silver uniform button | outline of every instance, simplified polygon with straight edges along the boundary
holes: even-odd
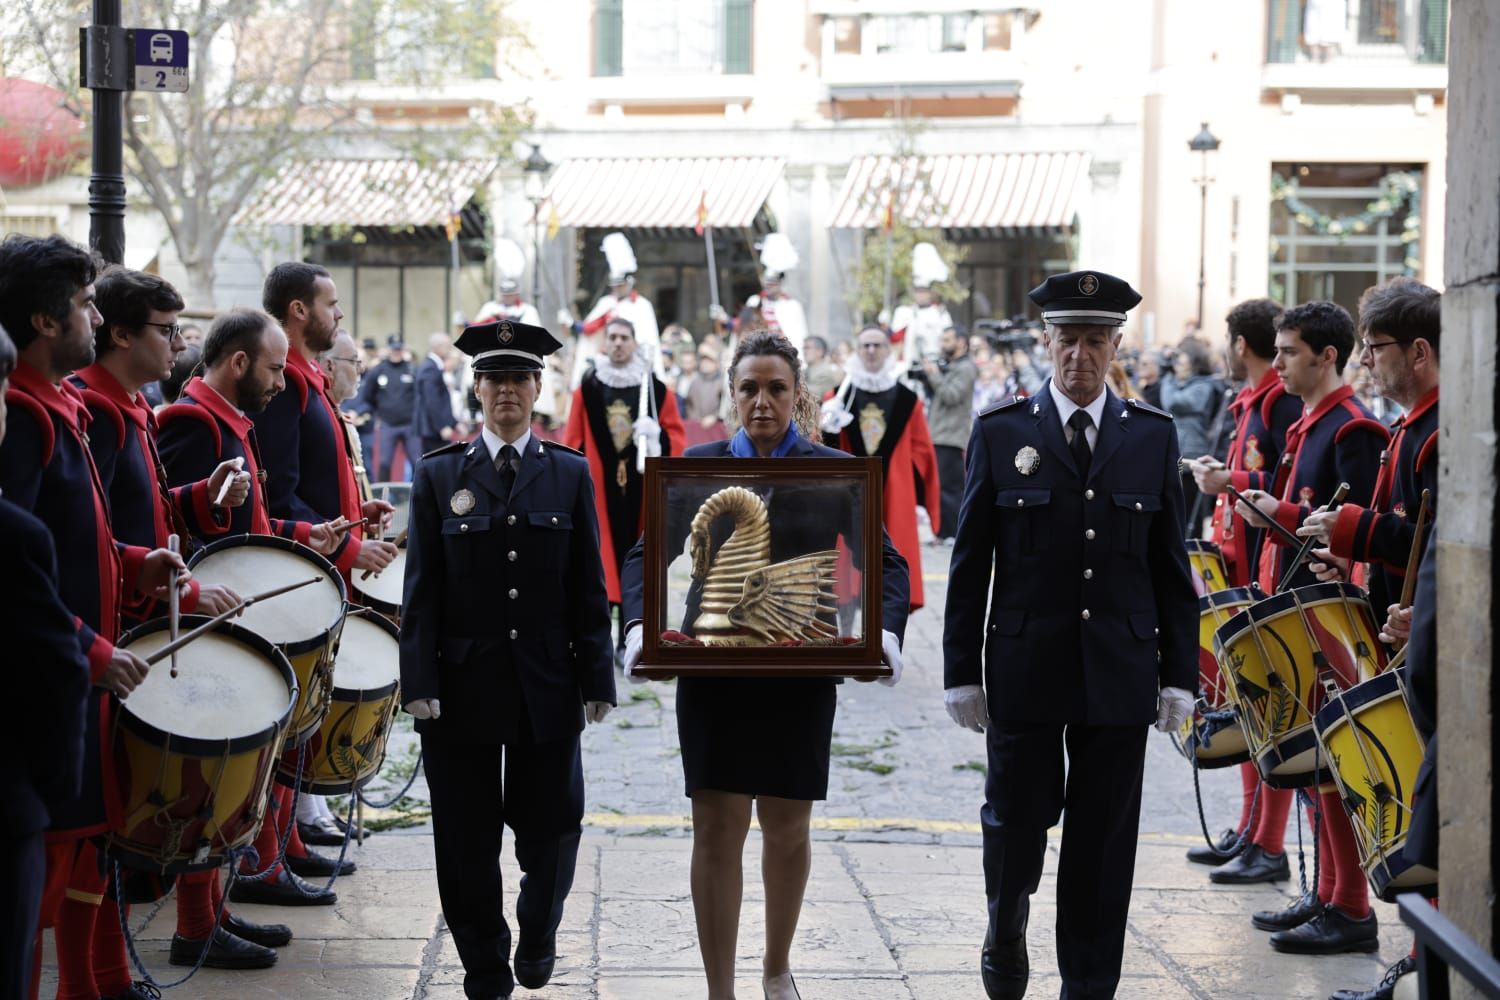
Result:
[[[558,518],[554,516],[551,519],[551,524],[555,526],[559,523]]]
[[[1086,500],[1090,500],[1094,499],[1095,494],[1092,489],[1087,489],[1084,495]]]
[[[1024,507],[1025,502],[1024,498],[1017,498],[1017,507]]]
[[[1153,634],[1155,635],[1159,635],[1159,628],[1154,626],[1153,630]]]
[[[515,525],[516,521],[516,516],[512,514],[508,516],[506,521],[507,525]]]
[[[515,629],[511,629],[509,632],[509,638],[513,640],[518,639],[518,631]]]
[[[508,591],[508,597],[513,600],[518,597],[518,590],[513,588]]]
[[[1134,509],[1137,511],[1143,510],[1141,502],[1136,502],[1134,505]]]
[[[1090,619],[1090,613],[1088,609],[1084,609],[1081,614],[1081,618],[1086,621]]]
[[[467,533],[470,529],[470,525],[467,523],[461,523],[459,529],[461,533]]]
[[[1092,579],[1093,573],[1092,568],[1086,568],[1083,573],[1083,577],[1087,580]]]
[[[1095,533],[1094,529],[1087,529],[1085,532],[1085,536],[1086,540],[1093,540],[1095,537]]]
[[[517,559],[517,551],[512,550],[507,553],[507,559],[512,562],[515,562]]]

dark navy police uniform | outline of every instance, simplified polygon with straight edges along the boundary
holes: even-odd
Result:
[[[523,879],[516,904],[521,941],[531,959],[550,952],[574,870],[585,804],[579,739],[586,701],[615,702],[612,648],[592,484],[583,455],[528,435],[509,489],[483,438],[430,451],[418,466],[412,490],[401,643],[402,701],[437,698],[441,707],[437,719],[417,720],[432,803],[437,874],[443,911],[467,973],[464,985],[469,997],[507,997],[513,988],[510,930],[504,915],[499,857],[503,825],[511,826]],[[467,329],[457,346],[475,357],[476,375],[495,370],[541,370],[540,356],[560,346],[545,330],[520,324],[492,323]],[[486,367],[517,364],[516,352],[536,355],[530,369]],[[504,333],[515,347],[477,348]]]
[[[1112,996],[1118,983],[1133,874],[1147,728],[1157,719],[1158,691],[1165,687],[1196,689],[1198,612],[1185,549],[1177,438],[1170,416],[1138,400],[1124,402],[1107,390],[1086,477],[1082,479],[1049,384],[1032,399],[1015,398],[981,414],[967,448],[967,478],[950,570],[944,634],[945,688],[984,684],[989,715],[986,801],[981,813],[990,928],[985,963],[993,945],[1024,940],[1030,900],[1040,880],[1048,830],[1067,806],[1057,886],[1057,948],[1064,998]],[[1050,323],[1119,325],[1140,297],[1122,281],[1094,271],[1055,277],[1032,293]]]

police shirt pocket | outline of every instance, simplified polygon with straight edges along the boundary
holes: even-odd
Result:
[[[1130,629],[1135,638],[1142,640],[1155,640],[1159,635],[1159,628],[1157,622],[1157,615],[1155,611],[1130,612],[1127,617]]]
[[[475,516],[445,518],[442,523],[442,535],[463,535],[491,531],[491,517],[487,515],[477,515]]]
[[[1115,511],[1114,537],[1116,550],[1140,556],[1146,552],[1153,516],[1163,508],[1160,493],[1128,492],[1114,492],[1113,496]]]
[[[546,530],[567,531],[572,529],[571,513],[556,511],[531,512],[528,516],[528,524],[532,527]]]
[[[991,614],[989,629],[990,635],[1013,636],[1020,634],[1024,625],[1026,614],[1025,610],[1015,609],[994,609]]]
[[[1003,549],[1008,552],[1030,555],[1046,550],[1050,542],[1050,523],[1046,513],[1051,501],[1051,488],[1024,486],[997,489],[994,505]]]

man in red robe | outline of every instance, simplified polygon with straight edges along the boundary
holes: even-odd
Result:
[[[686,446],[686,436],[674,395],[661,379],[652,374],[653,363],[640,352],[633,323],[618,317],[608,320],[604,334],[605,353],[598,356],[574,391],[562,444],[583,452],[587,456],[594,488],[607,593],[612,608],[620,605],[620,572],[625,556],[643,529],[644,474],[638,470],[639,449],[644,448],[646,457],[681,455]],[[624,629],[622,621],[617,644],[617,661],[624,644]],[[651,378],[649,394],[643,391],[644,379]]]
[[[915,611],[924,605],[916,508],[920,504],[928,513],[934,531],[939,530],[941,503],[936,454],[929,431],[923,405],[914,390],[899,382],[890,339],[882,329],[871,326],[859,333],[857,355],[848,361],[845,383],[824,403],[822,424],[831,444],[855,456],[878,456],[882,459],[884,524],[896,547],[911,568],[910,609]]]

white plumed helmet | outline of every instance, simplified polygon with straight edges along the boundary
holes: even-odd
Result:
[[[780,280],[785,273],[795,268],[799,261],[799,255],[787,236],[782,233],[769,233],[760,242],[760,263],[768,280]]]
[[[912,254],[912,285],[917,288],[929,288],[934,284],[947,281],[950,273],[948,265],[944,262],[933,244],[923,242],[915,245]]]
[[[516,292],[519,288],[519,282],[525,272],[526,264],[524,252],[516,242],[506,237],[496,241],[493,254],[499,287],[502,292]]]
[[[605,236],[601,245],[609,270],[609,279],[611,284],[620,284],[638,268],[636,257],[629,241],[623,233],[613,232]]]

